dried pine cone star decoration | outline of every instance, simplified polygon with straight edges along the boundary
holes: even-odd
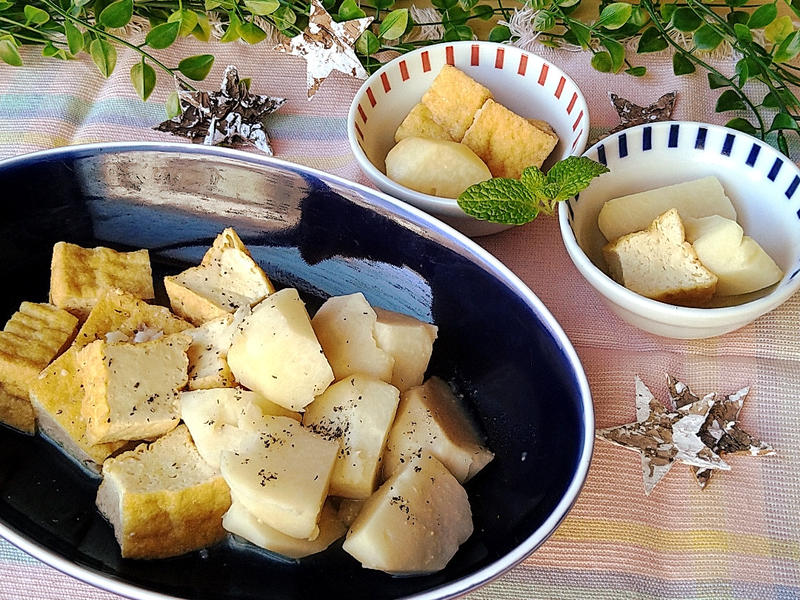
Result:
[[[180,91],[179,96],[182,114],[159,124],[155,129],[186,137],[197,143],[212,145],[233,145],[241,143],[250,143],[269,156],[274,154],[263,123],[264,118],[278,109],[286,102],[283,98],[252,94],[245,82],[240,81],[237,70],[234,66],[228,66],[224,73],[220,92],[194,91]]]

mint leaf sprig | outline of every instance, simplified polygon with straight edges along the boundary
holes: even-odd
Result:
[[[571,156],[557,163],[545,174],[539,168],[532,166],[525,169],[519,180],[508,178],[495,178],[470,186],[457,198],[458,205],[465,213],[478,219],[502,224],[517,225],[525,224],[536,218],[540,212],[548,215],[552,215],[558,202],[569,199],[584,190],[594,178],[610,171],[607,167],[589,158]]]

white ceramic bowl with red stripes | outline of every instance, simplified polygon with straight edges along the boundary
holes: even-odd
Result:
[[[394,144],[394,132],[413,106],[418,103],[445,63],[455,66],[491,90],[496,100],[523,117],[547,121],[559,136],[559,142],[543,168],[570,155],[581,155],[589,135],[589,113],[585,98],[572,79],[554,64],[532,53],[513,46],[483,41],[464,41],[438,44],[418,49],[392,60],[372,75],[355,96],[348,117],[348,136],[352,150],[361,168],[378,188],[437,217],[470,236],[485,235],[503,230],[509,226],[480,221],[466,215],[458,206],[456,201],[418,192],[394,182],[385,175],[385,157]]]

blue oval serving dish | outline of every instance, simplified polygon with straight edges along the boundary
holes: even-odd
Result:
[[[0,298],[0,314],[10,315],[22,300],[44,301],[48,295],[50,255],[55,241],[150,250],[156,279],[197,262],[220,229],[233,226],[277,285],[299,287],[312,311],[329,295],[363,291],[371,303],[438,323],[439,334],[429,372],[448,379],[464,397],[482,426],[497,457],[468,487],[476,530],[443,572],[421,577],[399,578],[364,569],[336,545],[320,555],[285,563],[231,541],[170,560],[138,561],[121,559],[112,531],[93,506],[98,481],[87,476],[45,440],[0,428],[0,535],[52,566],[89,583],[133,598],[254,599],[346,598],[350,599],[451,598],[479,586],[520,562],[548,537],[572,506],[587,475],[595,424],[588,385],[579,360],[564,332],[535,295],[500,262],[462,235],[421,212],[367,188],[302,167],[231,150],[184,145],[136,143],[69,147],[10,159],[0,163],[0,184],[6,199],[0,208],[0,280],[6,282]]]

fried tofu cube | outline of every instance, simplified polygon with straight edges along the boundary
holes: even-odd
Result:
[[[422,102],[430,112],[434,121],[444,128],[453,140],[460,142],[471,124],[476,113],[492,95],[489,90],[458,69],[450,65],[445,65],[434,80],[431,86],[422,98]]]
[[[464,135],[462,142],[475,152],[487,165],[494,177],[519,178],[526,167],[533,166],[540,167],[558,143],[558,138],[553,134],[548,133],[493,100],[488,100],[475,115],[474,121]]]
[[[112,339],[116,341],[136,341],[138,336],[149,331],[151,335],[162,331],[165,336],[190,329],[192,325],[174,315],[165,307],[151,305],[124,291],[114,289],[108,291],[98,302],[92,310],[75,338],[75,346],[81,348],[98,339]]]
[[[91,444],[86,437],[86,423],[81,414],[84,391],[81,378],[78,373],[77,349],[74,345],[49,365],[31,385],[30,392],[31,403],[36,416],[40,432],[62,447],[67,454],[93,473],[99,473],[100,467],[105,459],[125,446],[128,442],[115,442],[99,444]]]
[[[180,316],[198,325],[234,312],[241,307],[254,305],[276,290],[264,272],[253,259],[235,231],[230,228],[222,231],[204,257],[201,265],[190,268],[174,276],[164,277],[164,283],[173,311]]]
[[[108,289],[117,288],[126,291],[141,299],[154,299],[154,291],[151,266],[148,251],[143,249],[133,252],[119,252],[105,247],[87,248],[65,242],[59,242],[54,245],[51,267],[50,301],[59,308],[64,308],[82,319],[86,317],[92,308]]]
[[[51,305],[23,302],[18,310],[6,324],[4,330],[0,334],[0,383],[5,387],[7,392],[21,398],[27,398],[29,385],[47,365],[72,341],[79,321],[67,312]]]
[[[221,518],[231,505],[230,491],[222,477],[202,459],[194,445],[186,427],[182,425],[150,444],[141,444],[133,450],[107,460],[103,466],[103,480],[98,490],[96,502],[99,510],[112,524],[123,558],[151,559],[176,556],[214,544],[225,536]]]
[[[35,433],[35,414],[30,401],[27,397],[23,398],[12,393],[7,390],[0,383],[0,422],[20,431],[26,433],[31,434]]]
[[[123,343],[110,344],[103,340],[94,341],[79,352],[78,358],[81,377],[85,391],[81,415],[86,419],[87,437],[90,443],[148,439],[164,434],[177,427],[180,417],[180,405],[178,392],[187,382],[188,359],[185,353],[192,341],[188,335],[180,333],[137,344]]]
[[[448,131],[434,120],[431,112],[423,103],[417,103],[412,109],[395,132],[395,141],[399,142],[403,139],[410,137],[419,137],[429,139],[436,139],[448,141],[453,141]]]

